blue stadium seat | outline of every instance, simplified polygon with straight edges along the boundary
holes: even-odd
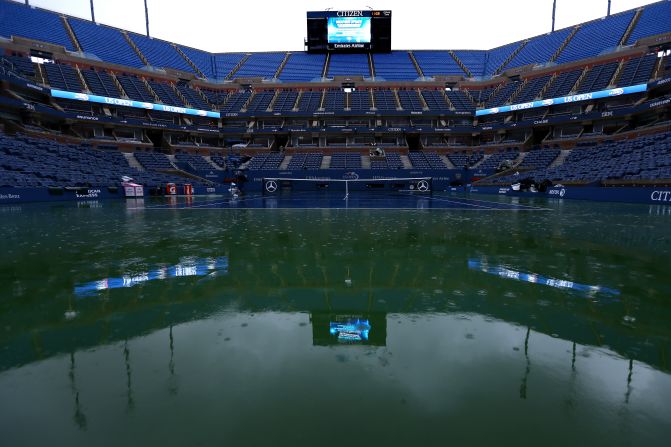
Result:
[[[332,54],[330,58],[329,67],[327,77],[342,76],[358,76],[371,77],[370,70],[367,54]]]
[[[150,66],[165,68],[170,68],[192,73],[194,70],[169,42],[134,33],[128,33],[128,35],[148,61]]]
[[[69,19],[69,22],[83,51],[94,54],[103,61],[135,68],[139,68],[144,66],[142,61],[125,39],[118,29],[79,19]]]
[[[0,36],[11,38],[11,36],[17,36],[24,37],[44,42],[57,44],[64,46],[67,50],[74,51],[74,46],[68,35],[59,15],[57,13],[37,8],[31,7],[15,1],[0,1]]]
[[[261,77],[265,79],[269,79],[274,78],[277,71],[281,63],[285,57],[286,53],[282,52],[273,52],[269,53],[252,53],[250,57],[246,60],[235,74],[233,78],[257,77]]]
[[[424,75],[426,76],[447,75],[466,75],[463,69],[462,69],[448,51],[437,50],[435,51],[413,51],[413,54]]]
[[[626,44],[633,44],[638,40],[645,37],[671,32],[671,5],[671,1],[665,0],[644,7],[643,11],[635,27],[627,40]]]
[[[604,18],[585,23],[581,27],[557,58],[556,62],[560,64],[588,58],[596,56],[608,49],[616,47],[622,38],[634,15],[634,11],[630,10]]]
[[[413,80],[420,77],[407,51],[394,51],[390,53],[381,53],[373,54],[373,60],[375,71],[375,76],[391,81],[396,80]]]
[[[279,80],[286,82],[306,82],[321,77],[326,57],[324,54],[312,54],[295,52],[291,54],[286,64],[280,73]]]

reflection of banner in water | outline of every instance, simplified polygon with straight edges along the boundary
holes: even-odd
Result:
[[[563,289],[570,289],[588,293],[602,293],[612,295],[620,295],[620,291],[616,289],[600,286],[585,285],[566,280],[554,279],[531,273],[523,273],[500,266],[490,266],[485,262],[479,260],[471,259],[468,262],[469,269],[481,271],[504,278],[543,285]]]
[[[330,322],[330,334],[336,336],[339,341],[350,342],[367,341],[371,327],[371,326],[368,320],[356,319],[352,319],[345,322]]]
[[[168,267],[161,267],[149,272],[113,278],[106,278],[101,280],[75,285],[74,290],[75,294],[79,296],[84,296],[91,295],[101,290],[132,287],[138,284],[150,281],[161,280],[169,278],[195,276],[203,276],[220,271],[227,271],[228,267],[228,257],[220,257],[218,258],[202,258],[186,261],[180,264]]]

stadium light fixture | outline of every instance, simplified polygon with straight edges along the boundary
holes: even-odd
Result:
[[[149,22],[148,11],[147,0],[144,0],[145,13],[146,25],[146,33],[147,37],[150,37],[149,28]]]
[[[553,0],[552,19],[552,30],[550,31],[554,32],[555,30],[555,22],[556,4],[556,0]]]

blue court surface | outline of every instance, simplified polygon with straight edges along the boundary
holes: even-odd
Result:
[[[209,199],[187,197],[183,196],[167,198],[165,202],[138,204],[137,208],[152,210],[181,209],[199,210],[216,209],[388,209],[407,210],[426,209],[449,210],[490,211],[548,211],[548,208],[499,201],[468,198],[447,193],[424,194],[409,192],[357,192],[350,193],[348,198],[344,198],[344,193],[310,192],[293,192],[289,194],[268,195],[258,194],[248,194],[237,197],[225,196]]]

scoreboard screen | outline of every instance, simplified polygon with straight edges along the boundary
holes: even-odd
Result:
[[[307,13],[307,52],[391,52],[391,11],[355,10],[348,11],[320,11]]]

